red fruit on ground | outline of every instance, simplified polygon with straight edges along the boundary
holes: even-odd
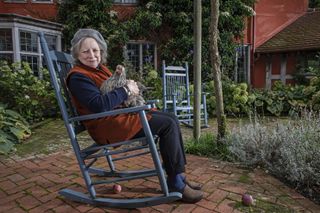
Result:
[[[247,194],[243,194],[242,197],[242,203],[247,206],[250,206],[255,204],[255,201],[251,195]]]
[[[117,184],[116,183],[113,187],[113,192],[117,194],[118,193],[120,193],[122,189],[121,185]]]

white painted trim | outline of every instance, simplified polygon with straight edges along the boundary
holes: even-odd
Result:
[[[8,3],[27,3],[27,0],[20,1],[18,0],[6,0],[3,2]]]
[[[45,34],[47,35],[51,35],[56,37],[56,47],[58,51],[61,51],[62,47],[61,41],[62,33],[62,32],[56,30],[48,29],[44,27],[35,26],[22,23],[7,21],[9,22],[0,22],[0,29],[8,29],[8,28],[12,30],[12,39],[13,51],[11,52],[13,55],[13,60],[14,62],[21,61],[21,54],[26,55],[34,56],[38,57],[38,71],[41,78],[41,73],[40,67],[42,67],[42,60],[41,56],[43,55],[42,52],[39,39],[37,35],[36,39],[38,51],[36,52],[29,52],[21,51],[20,48],[20,31],[23,31],[37,34],[37,33],[41,31]],[[1,51],[1,53],[6,53],[9,51]],[[50,27],[49,24],[48,27]]]
[[[272,56],[270,56],[270,59],[268,56],[266,63],[266,86],[265,84],[266,89],[271,89],[271,84],[272,84],[271,80],[272,76]]]
[[[280,78],[282,83],[285,84],[286,84],[286,76],[287,60],[287,56],[283,54],[283,55],[280,56],[281,60],[280,69]]]
[[[271,80],[281,80],[281,75],[279,74],[274,74],[271,76]],[[290,74],[286,74],[285,76],[285,80],[289,79],[293,79],[293,76]]]
[[[32,0],[32,3],[41,4],[53,4],[53,0],[48,0],[42,1]]]

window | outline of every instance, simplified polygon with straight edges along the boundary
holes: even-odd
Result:
[[[51,50],[57,50],[57,37],[52,35],[47,35],[46,33],[45,37],[50,51]]]
[[[5,60],[12,64],[13,61],[13,47],[12,34],[12,30],[10,29],[0,29],[0,60]]]
[[[296,67],[296,69],[298,73],[298,75],[307,76],[311,76],[320,74],[320,52],[304,52],[304,53],[299,55]]]
[[[156,57],[156,48],[155,44],[146,42],[141,43],[137,42],[129,42],[126,46],[125,54],[132,65],[136,71],[138,71],[142,72],[143,68],[147,65],[151,65],[149,66],[155,67]]]
[[[32,0],[33,3],[53,3],[53,0]]]
[[[137,4],[138,2],[138,0],[114,0],[113,2],[117,4]]]
[[[5,2],[18,3],[25,3],[28,1],[26,0],[5,0]]]
[[[21,51],[32,52],[38,52],[37,38],[37,34],[35,33],[30,32],[20,31],[20,49]]]
[[[10,29],[0,29],[0,51],[11,51],[13,50],[12,37],[12,30]]]
[[[236,57],[235,70],[234,79],[236,82],[240,82],[251,83],[249,82],[250,80],[250,46],[248,45],[241,45],[243,46],[239,46],[236,51]]]
[[[38,47],[38,38],[36,33],[34,32],[20,31],[19,36],[20,34],[20,49],[21,53],[20,58],[21,56],[21,61],[29,63],[30,66],[36,76],[39,76],[39,57],[40,55]]]
[[[8,64],[12,64],[13,62],[13,54],[10,54],[0,53],[0,61],[2,61],[3,60],[8,62]]]
[[[39,78],[39,58],[38,56],[26,55],[21,54],[21,61],[26,62],[30,65],[30,67],[33,71],[35,76],[38,76]]]

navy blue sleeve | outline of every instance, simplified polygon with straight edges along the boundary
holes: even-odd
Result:
[[[75,73],[70,76],[68,83],[68,87],[71,93],[80,103],[86,107],[91,111],[95,113],[111,110],[120,105],[123,101],[127,99],[127,94],[124,88],[118,88],[104,95],[103,96],[99,89],[91,79],[82,74],[78,73]]]

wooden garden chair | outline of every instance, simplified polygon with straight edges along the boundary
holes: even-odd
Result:
[[[169,192],[164,172],[160,160],[159,154],[155,143],[156,137],[151,132],[146,117],[146,110],[151,109],[150,105],[122,109],[81,116],[79,116],[72,104],[65,82],[66,75],[72,66],[73,58],[68,54],[56,51],[49,51],[49,49],[43,33],[39,33],[42,50],[50,75],[51,80],[66,129],[82,175],[86,188],[86,193],[69,189],[63,189],[59,191],[59,194],[74,201],[95,205],[120,208],[136,208],[157,205],[174,201],[182,198],[181,193],[175,192]],[[80,121],[121,114],[123,113],[139,113],[141,121],[146,137],[127,141],[119,141],[118,143],[105,145],[99,145],[92,141],[92,145],[82,148],[78,141],[78,134],[86,130]],[[111,198],[100,196],[96,191],[96,187],[102,187],[103,184],[113,184],[118,182],[144,178],[154,176],[158,177],[161,193],[157,192],[154,196],[137,198]],[[150,155],[154,164],[154,168],[134,171],[122,171],[117,170],[115,161],[119,161],[140,156],[142,155]],[[105,164],[102,168],[95,164],[99,158],[104,159]],[[96,181],[92,176],[104,177]]]
[[[163,98],[163,111],[174,113],[177,117],[179,121],[189,127],[193,127],[193,107],[191,99],[193,95],[190,90],[189,74],[189,70],[187,62],[184,66],[172,66],[166,65],[165,60],[162,63],[162,76]],[[201,116],[200,114],[201,122],[201,127],[204,128],[208,127],[208,119],[206,103],[206,94],[202,92],[201,105]]]

